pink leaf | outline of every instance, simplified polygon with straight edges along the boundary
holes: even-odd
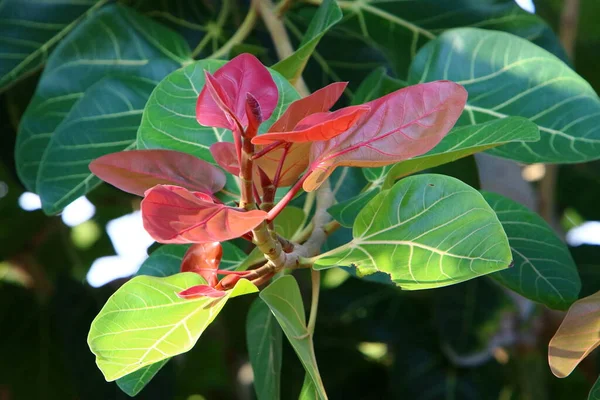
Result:
[[[271,115],[277,104],[278,98],[278,90],[268,70],[253,56],[249,54],[241,54],[230,61],[216,71],[212,82],[218,96],[222,102],[221,106],[214,100],[215,91],[211,92],[211,88],[205,84],[198,98],[196,109],[196,115],[198,122],[202,125],[220,127],[232,130],[235,128],[232,120],[223,109],[225,106],[244,128],[248,125],[248,118],[246,114],[246,105],[247,93],[251,94],[258,103],[262,116],[262,120],[267,120]]]
[[[141,205],[142,216],[145,229],[155,240],[161,243],[196,243],[219,242],[225,241],[239,237],[259,225],[266,217],[267,213],[259,210],[245,211],[220,204],[212,203],[210,197],[200,192],[191,192],[181,187],[165,185],[157,185],[147,191]]]
[[[289,149],[282,167],[280,179],[278,185],[280,187],[291,186],[297,181],[299,176],[305,171],[309,163],[309,151],[312,143],[293,143]],[[256,163],[265,173],[273,181],[280,160],[284,152],[283,148],[278,148],[257,159]]]
[[[420,155],[432,149],[454,125],[461,114],[467,100],[467,92],[461,85],[448,81],[437,81],[404,88],[365,104],[370,107],[370,111],[361,118],[360,122],[344,133],[328,141],[313,142],[310,151],[309,177],[303,183],[304,190],[313,192],[339,166],[375,167],[387,165]]]
[[[193,190],[211,194],[219,191],[224,187],[226,180],[224,173],[213,165],[186,153],[168,150],[133,150],[105,155],[91,162],[89,168],[99,178],[124,191],[142,196],[146,190],[159,184],[171,184],[180,186]]]
[[[225,296],[227,293],[224,291],[218,290],[210,286],[206,285],[196,285],[178,293],[177,292],[177,296],[184,299],[191,299],[203,297],[219,298]]]
[[[348,82],[336,82],[318,90],[308,96],[301,99],[297,100],[290,104],[284,113],[270,128],[268,132],[284,132],[291,131],[301,120],[310,115],[315,113],[328,111],[337,101],[342,94]]]
[[[217,271],[222,258],[223,252],[221,244],[218,242],[211,242],[207,243],[198,243],[191,246],[186,253],[182,261],[181,268],[181,272],[194,272],[200,275],[205,279],[209,286],[213,287],[217,285],[218,281],[217,275]]]
[[[288,132],[276,132],[264,134],[253,138],[252,143],[256,144],[265,145],[275,142],[280,141],[295,143],[318,141],[330,139],[341,134],[357,123],[362,115],[369,111],[368,106],[351,106],[332,112],[320,112],[312,114],[300,120],[293,130]]]
[[[240,170],[235,146],[234,143],[228,142],[216,142],[210,146],[210,151],[216,163],[222,168],[228,172],[236,176],[240,175]]]

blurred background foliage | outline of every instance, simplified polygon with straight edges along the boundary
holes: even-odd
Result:
[[[520,399],[584,399],[600,370],[597,356],[588,357],[570,377],[560,380],[552,376],[547,364],[547,345],[563,315],[510,295],[488,279],[478,279],[443,289],[411,293],[351,277],[341,269],[325,272],[315,343],[322,377],[332,399]],[[0,353],[0,399],[127,399],[114,383],[105,382],[85,341],[91,321],[123,278],[94,288],[85,279],[95,259],[116,255],[115,247],[128,247],[135,237],[112,241],[106,229],[108,222],[133,212],[140,206],[136,199],[104,184],[86,196],[96,210],[89,220],[69,227],[60,216],[47,217],[40,209],[28,211],[23,208],[25,190],[16,175],[14,152],[18,124],[40,78],[40,68],[32,68],[25,77],[0,94]],[[137,398],[144,399],[252,399],[254,395],[246,348],[245,317],[252,299],[241,298],[228,304],[226,312],[206,330],[195,349],[171,361]],[[309,88],[315,89],[332,80],[349,80],[348,103],[368,73],[383,65],[394,79],[402,79],[408,63],[401,54],[393,55],[394,46],[377,37],[377,21],[367,21],[376,42],[370,44],[360,37],[359,20],[347,20],[328,33],[321,42],[304,75]],[[246,16],[248,2],[238,1],[226,18],[220,18],[220,0],[131,0],[122,2],[182,34],[199,59],[218,51],[235,32]],[[564,233],[600,218],[600,162],[558,166],[555,193],[556,228]],[[574,68],[600,92],[600,1],[581,0],[573,58]],[[600,234],[592,230],[584,244],[570,248],[584,282],[580,298],[600,290]],[[286,341],[283,354],[282,399],[298,398],[304,372]],[[253,52],[268,66],[278,60],[269,36],[260,23],[254,33],[230,53]],[[477,175],[476,158],[469,157],[434,170],[457,177],[475,187],[485,187],[491,176]],[[499,184],[509,191],[520,189],[535,207],[541,173],[508,175]],[[296,46],[315,8],[300,3],[286,12],[286,26]],[[536,11],[556,32],[560,31],[564,0],[537,0]],[[452,8],[448,0],[412,1],[415,14],[423,13],[423,7]],[[2,15],[14,7],[24,7],[20,0],[0,2],[0,49],[5,41]],[[54,9],[44,9],[50,19],[55,13],[65,20],[69,0]],[[516,6],[509,0],[469,0],[512,9]],[[309,289],[308,277],[301,273],[297,276],[304,289]],[[475,21],[454,21],[454,27]],[[85,12],[77,9],[71,20]],[[478,166],[490,160],[477,158]]]

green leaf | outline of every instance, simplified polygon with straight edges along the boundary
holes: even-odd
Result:
[[[258,297],[253,303],[248,314],[246,324],[246,334],[249,358],[254,372],[254,385],[258,400],[280,400],[280,386],[282,355],[282,332],[269,308],[265,302]]]
[[[599,158],[600,151],[600,100],[588,83],[557,57],[525,40],[506,33],[466,28],[448,31],[422,49],[411,67],[409,82],[414,83],[440,79],[449,79],[463,85],[469,91],[469,98],[459,125],[471,125],[512,116],[519,116],[527,118],[538,125],[542,139],[534,143],[510,143],[490,152],[495,155],[524,162],[581,162]]]
[[[158,372],[170,359],[166,359],[144,367],[117,380],[116,383],[121,390],[132,397],[136,396],[153,378]]]
[[[36,183],[41,160],[50,140],[61,123],[69,114],[76,103],[92,85],[109,75],[135,77],[157,82],[167,74],[189,60],[189,50],[182,38],[160,25],[123,6],[111,5],[103,8],[80,24],[58,45],[49,58],[33,98],[22,118],[17,139],[16,152],[16,159],[19,176],[29,191],[37,191]],[[90,109],[87,114],[99,118],[103,117],[103,110],[114,108],[109,104],[99,102],[94,113]],[[69,130],[71,135],[84,136],[80,130]],[[108,124],[111,116],[107,115],[104,122]],[[110,130],[119,129],[119,125],[113,125]]]
[[[301,226],[305,219],[304,211],[300,208],[291,206],[286,206],[283,210],[275,219],[274,222],[275,227],[278,233],[285,238],[292,238],[294,235],[302,226]]]
[[[371,200],[379,193],[380,189],[371,189],[345,201],[336,204],[328,209],[327,212],[337,221],[343,226],[350,228],[352,227],[357,216],[358,215],[357,210],[362,210],[370,200]]]
[[[507,270],[495,273],[490,276],[505,286],[527,298],[555,309],[566,310],[578,297],[581,287],[581,283],[577,268],[566,246],[556,235],[552,229],[540,216],[519,204],[495,193],[483,192],[483,196],[496,213],[507,235],[512,252],[515,265]]]
[[[164,278],[138,276],[127,282],[113,294],[92,323],[88,339],[89,347],[96,356],[96,362],[107,381],[115,380],[149,365],[188,351],[192,348],[206,327],[214,320],[229,298],[258,291],[252,283],[243,279],[223,297],[217,299],[204,297],[195,299],[180,299],[177,293],[193,286],[206,283],[200,275],[192,273],[182,273]]]
[[[60,212],[63,208],[101,183],[100,179],[91,173],[88,166],[90,162],[99,157],[111,153],[131,149],[135,147],[137,129],[141,120],[141,115],[146,101],[156,84],[135,78],[112,78],[108,77],[101,80],[88,89],[75,103],[66,117],[55,130],[40,162],[36,187],[37,191],[41,198],[44,212],[51,215]]]
[[[319,394],[317,390],[312,379],[309,374],[306,374],[304,380],[298,400],[319,400]]]
[[[145,275],[159,277],[166,277],[180,273],[180,267],[184,256],[190,245],[168,244],[160,247],[147,258],[141,266],[136,275]],[[230,242],[222,242],[221,245],[223,250],[223,254],[219,268],[225,270],[234,270],[238,268],[242,262],[244,262],[248,256],[240,249]]]
[[[588,400],[600,400],[600,377],[599,377],[594,384],[588,395]]]
[[[294,277],[290,275],[280,277],[260,292],[260,297],[268,306],[274,315],[290,343],[294,349],[306,371],[311,378],[319,394],[320,399],[326,400],[327,397],[318,369],[312,341],[312,337],[308,331],[306,324],[306,316],[299,287]]]
[[[221,141],[234,141],[231,132],[225,129],[200,126],[196,120],[196,100],[205,83],[204,71],[214,72],[223,65],[226,61],[203,60],[193,63],[168,75],[163,81],[159,83],[147,102],[137,136],[139,149],[167,149],[176,150],[192,154],[204,160],[216,164],[209,150],[211,144]],[[279,74],[272,71],[273,78],[279,90],[279,98],[277,106],[270,119],[261,125],[260,132],[265,132],[281,115],[291,102],[299,98],[298,92]],[[231,197],[239,196],[240,188],[237,179],[228,174],[228,180],[223,192]]]
[[[539,131],[536,125],[525,118],[517,117],[510,117],[480,124],[454,128],[434,149],[423,155],[396,164],[389,168],[386,179],[386,186],[391,186],[395,180],[408,175],[454,161],[463,157],[508,143],[517,141],[530,142],[540,140]]]
[[[13,85],[21,79],[33,73],[44,65],[49,53],[59,41],[83,19],[105,3],[107,1],[91,0],[52,2],[30,2],[19,0],[4,0],[0,6],[0,29],[2,36],[0,44],[0,92]]]
[[[400,80],[390,77],[384,67],[379,67],[367,76],[362,82],[354,94],[352,101],[352,105],[358,105],[369,102],[406,86],[406,83]]]
[[[413,290],[447,286],[506,268],[512,262],[507,238],[496,215],[483,198],[476,190],[456,179],[441,175],[423,174],[405,178],[394,185],[391,189],[383,191],[373,198],[358,214],[353,227],[353,241],[315,257],[315,268],[322,269],[334,266],[356,266],[358,274],[367,275],[377,272],[387,273],[396,284],[404,289]]]
[[[281,74],[293,84],[300,78],[308,60],[322,37],[328,30],[342,19],[342,12],[335,0],[324,0],[314,15],[308,28],[297,50],[291,55],[275,64],[272,68]]]

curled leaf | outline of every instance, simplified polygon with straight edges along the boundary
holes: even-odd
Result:
[[[191,246],[184,255],[181,266],[181,272],[194,272],[199,274],[207,281],[208,285],[212,287],[216,286],[218,282],[217,273],[223,254],[223,250],[221,244],[218,242],[211,242],[207,243],[198,243]]]
[[[192,299],[204,297],[220,298],[228,294],[224,291],[218,290],[208,285],[197,285],[189,288],[176,294],[179,298],[188,299]]]
[[[199,123],[206,126],[220,127],[233,130],[235,126],[232,116],[245,128],[248,124],[248,117],[246,113],[246,101],[248,92],[258,102],[263,122],[268,119],[277,105],[278,97],[278,90],[267,68],[262,65],[257,58],[249,54],[241,54],[233,59],[217,70],[213,76],[207,73],[207,82],[199,95],[196,107],[196,116]]]
[[[142,196],[146,190],[160,184],[177,185],[192,190],[210,194],[218,192],[225,186],[226,178],[222,171],[211,164],[186,153],[169,150],[132,150],[105,155],[91,162],[89,166],[91,172],[106,182],[124,191]]]
[[[192,192],[180,187],[167,185],[157,185],[147,191],[141,205],[144,227],[155,240],[161,243],[195,243],[220,242],[225,241],[239,237],[259,225],[266,218],[267,213],[259,210],[245,211],[220,204],[212,203],[209,196],[199,192]]]
[[[392,164],[425,153],[434,147],[454,125],[461,114],[467,100],[467,92],[461,85],[447,81],[436,81],[407,87],[365,104],[370,107],[370,111],[361,118],[360,122],[344,133],[328,141],[313,142],[310,151],[310,174],[303,184],[304,191],[313,191],[339,166],[377,167]]]
[[[296,125],[292,131],[267,133],[253,138],[251,143],[265,145],[279,141],[294,143],[308,142],[326,140],[330,139],[346,131],[358,122],[361,116],[370,110],[368,106],[351,106],[332,112],[318,112],[310,115],[304,118]]]
[[[210,146],[210,151],[216,163],[222,168],[228,172],[236,176],[240,175],[240,170],[236,150],[234,143],[230,142],[216,142]]]

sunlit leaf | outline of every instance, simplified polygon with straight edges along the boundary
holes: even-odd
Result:
[[[404,88],[366,104],[371,110],[361,118],[361,122],[346,132],[326,142],[314,142],[311,147],[310,156],[310,176],[304,181],[303,188],[307,191],[316,190],[337,166],[350,166],[373,167],[387,165],[425,153],[436,145],[452,127],[462,112],[468,94],[461,86],[451,82],[441,81]]]
[[[600,345],[600,338],[598,334],[600,330],[600,318],[597,317],[600,312],[600,291],[590,296],[581,299],[575,302],[569,309],[563,321],[549,344],[548,358],[551,370],[555,376],[562,378],[568,376],[584,358]]]
[[[96,356],[96,362],[107,381],[112,381],[149,365],[190,350],[208,325],[214,320],[229,298],[258,291],[256,287],[247,280],[240,280],[234,289],[227,291],[225,296],[218,299],[204,297],[190,300],[180,299],[176,293],[204,282],[200,274],[184,273],[164,278],[139,276],[127,282],[114,293],[92,323],[88,339],[89,347]]]
[[[307,329],[305,312],[298,284],[293,276],[288,275],[280,277],[260,292],[260,298],[266,303],[277,320],[288,340],[294,349],[306,371],[312,380],[321,399],[326,399],[327,397],[318,369],[313,347],[312,338]]]
[[[89,167],[94,174],[103,180],[127,192],[143,196],[145,191],[159,184],[177,185],[192,190],[207,193],[214,193],[219,191],[224,187],[226,178],[222,171],[207,162],[185,153],[168,150],[133,150],[124,152],[112,153],[94,160]]]
[[[258,210],[245,211],[220,204],[213,203],[209,197],[199,192],[191,192],[183,188],[175,186],[159,185],[147,191],[141,205],[144,227],[153,238],[161,243],[200,243],[225,241],[239,237],[254,228],[266,218],[266,212]]]
[[[527,118],[538,125],[541,139],[535,143],[523,142],[511,143],[490,151],[492,154],[524,162],[582,162],[598,158],[600,153],[600,132],[597,128],[600,122],[600,100],[589,84],[560,59],[528,41],[506,33],[467,28],[448,31],[427,45],[420,51],[411,67],[409,83],[414,83],[440,79],[450,79],[464,86],[470,95],[463,115],[457,125],[471,125],[512,116],[519,116]]]
[[[405,178],[394,185],[391,189],[383,191],[373,198],[358,214],[353,227],[353,241],[315,257],[315,268],[322,269],[334,266],[355,266],[359,275],[368,275],[375,272],[386,272],[397,285],[409,290],[425,289],[450,285],[507,268],[511,262],[510,248],[506,236],[496,215],[481,195],[474,189],[454,178],[441,175],[422,174]]]
[[[280,387],[282,356],[282,331],[266,303],[258,297],[253,303],[248,313],[246,323],[246,336],[248,349],[248,353],[254,373],[254,386],[258,400],[280,400]]]

